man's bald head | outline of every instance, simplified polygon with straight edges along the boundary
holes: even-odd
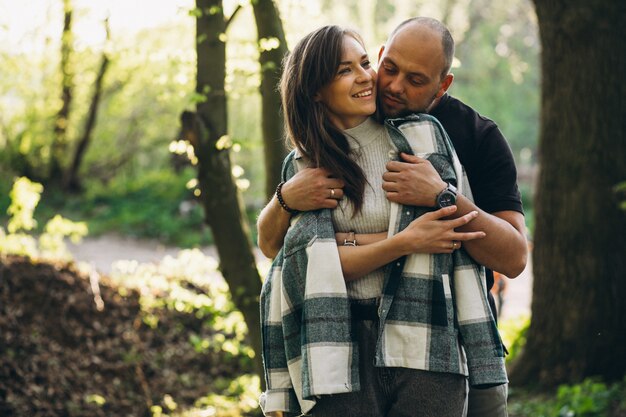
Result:
[[[442,69],[441,76],[442,78],[450,72],[455,50],[454,41],[447,27],[437,20],[429,17],[413,17],[402,22],[393,30],[388,39],[386,45],[388,47],[395,41],[407,39],[411,40],[413,45],[419,45],[424,43],[423,41],[434,36],[438,37],[441,42]]]

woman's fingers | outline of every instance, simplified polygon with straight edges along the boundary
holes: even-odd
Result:
[[[468,241],[483,238],[487,235],[484,232],[480,231],[477,232],[455,232],[452,237],[454,241],[457,241],[457,246],[459,246],[460,245],[462,241]]]

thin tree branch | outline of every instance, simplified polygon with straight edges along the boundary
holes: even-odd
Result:
[[[243,8],[241,4],[239,4],[228,19],[226,20],[225,25],[225,31],[227,30],[230,24],[234,19],[239,11]]]

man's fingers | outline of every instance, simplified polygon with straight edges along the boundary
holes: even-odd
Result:
[[[322,208],[334,209],[335,208],[338,206],[339,202],[337,199],[326,199],[322,204]]]
[[[343,188],[345,184],[344,183],[342,180],[334,178],[329,178],[328,177],[327,182],[325,185],[330,189],[330,188],[341,189]]]
[[[392,172],[399,172],[407,168],[410,164],[405,162],[395,161],[391,161],[386,164],[386,167],[387,171]]]
[[[386,197],[390,202],[399,203],[400,194],[398,192],[394,191],[390,191],[386,189],[384,185],[383,184],[383,188],[386,192]]]
[[[398,184],[395,182],[383,182],[382,185],[382,189],[387,192],[398,192]]]
[[[427,162],[427,160],[416,155],[412,155],[402,152],[400,155],[402,160],[409,163],[420,163]]]
[[[402,178],[402,174],[398,172],[397,172],[388,171],[383,174],[382,179],[383,177],[383,181],[390,182],[396,182]]]

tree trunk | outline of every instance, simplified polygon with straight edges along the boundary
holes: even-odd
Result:
[[[73,50],[72,19],[73,11],[73,7],[70,0],[63,0],[64,18],[64,22],[61,41],[61,64],[60,62],[62,80],[61,91],[61,101],[62,105],[55,118],[53,141],[51,147],[48,179],[52,182],[61,183],[63,175],[63,161],[67,148],[68,141],[67,134],[67,127],[69,122],[70,112],[70,108],[73,96],[73,71],[71,67],[71,57]]]
[[[588,376],[600,376],[607,380],[620,380],[626,373],[626,301],[626,212],[619,210],[619,199],[614,190],[615,185],[626,179],[626,121],[624,108],[625,84],[622,79],[626,69],[626,53],[622,27],[626,19],[625,2],[610,0],[535,0],[542,45],[542,114],[539,153],[541,166],[536,201],[536,222],[534,256],[534,282],[531,323],[524,352],[511,371],[511,382],[520,384],[537,383],[548,386],[564,382],[578,382]]]
[[[82,188],[79,172],[86,151],[91,141],[92,134],[96,124],[97,114],[103,89],[103,80],[107,70],[110,61],[107,55],[106,46],[102,53],[102,58],[100,67],[94,85],[94,90],[91,101],[87,118],[84,129],[83,135],[78,142],[71,164],[66,173],[64,180],[64,190],[72,192],[79,192]],[[107,44],[110,40],[110,34],[108,18],[105,21],[106,36]]]
[[[249,341],[256,354],[255,362],[256,369],[263,382],[261,358],[260,315],[258,300],[261,288],[261,280],[257,270],[251,242],[250,233],[244,213],[242,201],[231,172],[230,147],[227,135],[227,115],[226,96],[224,86],[226,57],[223,37],[226,23],[223,14],[221,0],[196,0],[198,15],[197,20],[197,82],[196,91],[206,97],[205,101],[198,104],[196,113],[184,112],[182,116],[182,123],[185,136],[191,139],[198,161],[198,177],[201,194],[200,199],[204,209],[206,223],[210,226],[218,252],[221,271],[230,288],[230,292],[235,305],[242,313],[248,328]]]
[[[272,0],[257,0],[252,2],[257,29],[259,44],[261,72],[261,80],[260,91],[262,98],[262,130],[264,146],[265,170],[266,174],[265,189],[267,200],[271,198],[277,185],[280,181],[280,172],[283,160],[286,154],[286,149],[283,136],[283,123],[280,111],[280,94],[278,90],[278,85],[281,74],[281,62],[288,50],[283,28],[277,8]],[[271,39],[277,41],[277,45],[267,41]]]

